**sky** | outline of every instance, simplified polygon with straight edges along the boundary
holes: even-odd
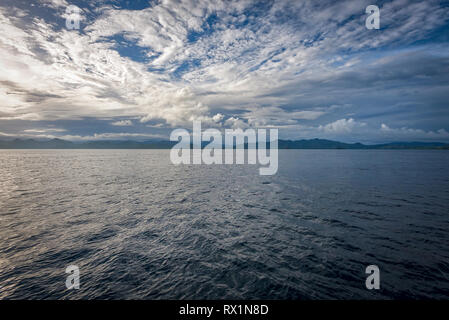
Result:
[[[75,141],[102,140],[140,140],[167,139],[175,128],[191,128],[193,120],[201,120],[204,128],[278,128],[280,139],[301,139],[322,138],[347,142],[380,143],[398,141],[434,141],[449,142],[449,1],[368,0],[344,1],[297,0],[293,1],[218,1],[186,0],[136,1],[0,0],[0,139],[26,138],[43,139],[58,138]],[[380,7],[380,29],[368,29],[365,25],[367,5]],[[74,16],[71,5],[79,8],[79,30],[68,27]]]

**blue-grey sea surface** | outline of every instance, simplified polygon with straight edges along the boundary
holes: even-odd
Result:
[[[169,159],[169,150],[0,150],[0,298],[7,299],[329,299],[449,299],[449,152],[442,150],[279,150],[279,172],[273,176],[259,176],[258,165],[172,165]],[[380,268],[380,290],[367,290],[365,268],[373,264]],[[65,268],[76,264],[80,270],[80,290],[67,290]]]

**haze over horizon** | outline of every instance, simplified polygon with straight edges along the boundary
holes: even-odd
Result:
[[[201,120],[204,127],[229,128],[279,128],[279,138],[295,140],[318,138],[345,142],[378,143],[398,141],[449,142],[449,6],[440,1],[307,1],[152,1],[86,1],[42,0],[34,2],[5,0],[0,6],[0,139],[55,138],[73,141],[108,140],[136,140],[167,139],[174,128],[191,128],[193,120]],[[380,30],[368,30],[365,26],[365,9],[370,3],[380,7]],[[67,7],[74,4],[82,10],[79,31],[66,28]]]

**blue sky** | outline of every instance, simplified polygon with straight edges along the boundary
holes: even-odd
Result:
[[[279,128],[279,137],[285,139],[324,138],[350,142],[372,143],[398,141],[449,141],[449,3],[441,1],[362,1],[113,1],[73,1],[61,0],[19,1],[2,0],[0,7],[0,139],[25,138],[60,138],[76,141],[130,139],[134,140],[167,139],[174,128],[190,128],[193,120],[202,120],[203,127],[230,128]],[[380,8],[380,30],[367,30],[365,8],[372,3]],[[70,30],[66,27],[67,9],[72,4],[81,9],[80,30]]]

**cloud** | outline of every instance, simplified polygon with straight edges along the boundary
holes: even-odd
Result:
[[[209,116],[209,107],[198,100],[193,92],[187,87],[179,89],[155,92],[154,96],[139,98],[139,100],[146,99],[146,101],[142,101],[146,115],[141,118],[141,122],[145,123],[151,120],[158,119],[162,119],[172,126],[187,126],[192,124],[192,122],[197,120],[202,121],[207,124],[213,124],[219,115]]]
[[[256,127],[267,126],[279,126],[295,124],[300,120],[315,120],[326,113],[323,111],[314,110],[294,111],[287,111],[279,107],[268,107],[258,107],[250,108],[251,110],[243,114],[243,117],[246,118],[249,124]]]
[[[46,133],[64,132],[68,131],[66,129],[58,128],[41,128],[37,129],[27,129],[23,130],[23,132],[28,133],[39,133],[37,134]]]
[[[97,140],[116,140],[139,139],[166,139],[166,136],[157,134],[137,133],[99,133],[97,134],[80,136],[82,135],[66,135],[60,136],[57,138],[74,141],[80,140],[84,141]]]
[[[92,135],[68,135],[70,134],[62,135],[55,135],[43,133],[35,134],[31,134],[27,133],[23,134],[12,134],[4,132],[0,132],[0,136],[7,137],[29,138],[42,139],[55,139],[55,138],[72,141],[83,141],[106,140],[119,140],[140,139],[138,140],[147,139],[164,139],[168,138],[164,135],[157,134],[139,133],[96,133]]]
[[[284,128],[289,135],[301,136],[305,132],[332,136],[360,132],[377,137],[379,123],[384,122],[396,127],[425,127],[434,132],[447,125],[449,118],[447,103],[449,99],[449,47],[442,39],[448,27],[449,9],[435,0],[421,2],[398,0],[383,2],[381,6],[381,30],[368,30],[364,27],[365,9],[369,1],[225,1],[165,0],[151,3],[143,10],[124,10],[119,2],[77,3],[85,13],[82,30],[66,30],[62,14],[69,2],[63,0],[44,0],[34,6],[20,3],[0,4],[0,70],[0,121],[47,122],[106,118],[115,119],[132,118],[144,123],[151,123],[152,128],[186,126],[198,119],[211,126],[259,126]]]
[[[212,120],[217,123],[219,123],[223,120],[224,116],[223,114],[219,113],[218,113],[212,117]]]
[[[420,129],[410,128],[406,127],[396,128],[390,128],[387,124],[382,123],[380,129],[383,135],[393,139],[405,139],[409,141],[414,139],[419,140],[430,140],[439,141],[437,140],[446,141],[449,137],[449,132],[444,129],[440,129],[435,131],[427,131]]]
[[[356,122],[353,118],[348,118],[350,119],[340,119],[328,124],[324,125],[325,126],[320,125],[318,129],[323,131],[327,133],[334,133],[338,134],[345,133],[350,133],[356,127],[360,127],[365,126],[365,123]]]
[[[111,125],[116,126],[132,126],[133,124],[134,123],[130,120],[119,120],[121,121],[112,122]]]
[[[241,119],[240,119],[237,117],[230,117],[224,122],[225,126],[235,129],[245,129],[249,127],[249,125]]]
[[[39,0],[39,2],[43,4],[45,6],[47,6],[54,9],[64,8],[64,9],[68,7],[70,5],[67,1],[63,0]]]

